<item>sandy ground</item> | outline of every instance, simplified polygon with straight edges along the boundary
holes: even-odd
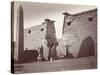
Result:
[[[41,72],[48,72],[61,71],[74,70],[89,69],[95,69],[97,66],[97,62],[96,57],[92,56],[90,57],[78,58],[68,59],[64,59],[56,60],[49,62],[51,61],[38,62],[34,63],[36,62],[31,63],[17,64],[15,64],[15,73],[30,73],[34,72],[32,73]]]

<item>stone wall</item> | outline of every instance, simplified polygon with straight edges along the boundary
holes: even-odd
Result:
[[[38,50],[39,52],[40,47],[43,46],[43,55],[46,60],[48,59],[49,49],[47,45],[48,42],[47,37],[50,39],[56,38],[54,37],[56,36],[55,33],[54,22],[48,19],[45,19],[45,23],[44,21],[41,25],[37,25],[30,28],[25,29],[24,32],[24,50]]]
[[[59,49],[58,52],[63,52],[62,53],[63,54],[65,54],[65,50],[61,51],[59,51],[63,48],[64,50],[67,44],[69,46],[68,49],[69,53],[73,54],[74,57],[78,57],[81,45],[84,39],[88,37],[92,37],[91,38],[93,41],[95,49],[95,54],[96,56],[97,44],[97,9],[93,9],[95,10],[91,10],[83,12],[76,14],[70,15],[72,14],[66,13],[64,13],[65,17],[64,18],[63,31],[63,35],[61,39],[64,43],[62,43],[60,42],[58,47],[60,47],[62,44],[62,47],[61,48],[57,48]],[[83,53],[87,51],[85,49]],[[57,53],[59,54],[61,54],[59,53]]]
[[[40,45],[42,45],[43,42],[44,44],[46,32],[47,27],[46,29],[47,24],[45,23],[41,25],[34,26],[30,28],[25,29],[24,32],[25,33],[24,36],[24,50],[27,50],[25,49],[30,50],[37,50]]]

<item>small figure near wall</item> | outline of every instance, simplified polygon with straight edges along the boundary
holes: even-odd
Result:
[[[43,44],[40,49],[40,56],[42,59],[43,60],[44,59],[43,54]]]

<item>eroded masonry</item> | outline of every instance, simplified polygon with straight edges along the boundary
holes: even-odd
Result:
[[[56,37],[56,33],[55,29],[54,24],[55,21],[49,19],[45,19],[43,23],[41,25],[37,25],[30,28],[24,29],[23,31],[23,15],[20,14],[23,14],[23,10],[21,6],[19,9],[19,15],[18,26],[21,25],[18,28],[19,34],[17,31],[18,39],[16,42],[16,46],[17,48],[15,50],[15,59],[23,62],[33,60],[33,61],[38,60],[38,56],[40,55],[41,56],[43,60],[50,60],[50,58],[55,59],[64,58],[68,58],[81,57],[96,56],[97,54],[97,20],[97,9],[90,10],[75,14],[71,14],[67,12],[62,14],[65,16],[64,17],[63,27],[62,32],[62,37],[61,39],[57,39]],[[16,53],[17,51],[17,55]]]

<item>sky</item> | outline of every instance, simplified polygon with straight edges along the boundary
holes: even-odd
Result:
[[[14,34],[16,37],[16,33],[17,19],[17,15],[20,4],[21,5],[23,9],[24,13],[24,29],[28,28],[33,26],[42,24],[44,21],[44,19],[48,18],[55,21],[54,25],[55,23],[56,36],[58,39],[62,37],[62,30],[64,18],[64,15],[61,13],[67,12],[71,14],[74,14],[82,12],[93,9],[97,8],[96,7],[96,6],[80,5],[64,4],[57,4],[45,3],[41,3],[25,2],[15,2],[14,11],[14,27],[15,25],[14,29],[15,28]]]

